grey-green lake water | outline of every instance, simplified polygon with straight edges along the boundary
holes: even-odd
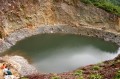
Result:
[[[10,48],[5,54],[14,55],[21,55],[30,61],[31,64],[37,68],[40,72],[47,73],[59,73],[64,72],[71,71],[80,67],[85,66],[91,64],[99,63],[106,60],[112,59],[118,55],[119,53],[119,47],[115,44],[110,42],[106,42],[100,39],[96,38],[83,36],[75,35],[57,34],[41,34],[43,35],[38,35],[32,36],[18,42],[17,43],[17,44]]]

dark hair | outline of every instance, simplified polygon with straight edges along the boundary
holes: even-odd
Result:
[[[10,68],[7,69],[10,70]]]
[[[2,64],[5,65],[5,63]]]
[[[5,66],[5,68],[8,68],[8,66]]]

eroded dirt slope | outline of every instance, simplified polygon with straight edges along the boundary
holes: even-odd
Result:
[[[33,28],[37,26],[37,27],[41,25],[55,25],[64,24],[72,26],[78,27],[82,25],[83,26],[91,25],[91,27],[98,28],[100,28],[104,30],[109,30],[119,31],[120,24],[120,20],[118,16],[111,14],[108,13],[101,9],[94,7],[96,6],[88,5],[84,4],[79,1],[81,0],[0,0],[0,37],[3,38],[8,35],[10,35],[8,34],[15,31],[15,30],[27,27],[28,28]]]

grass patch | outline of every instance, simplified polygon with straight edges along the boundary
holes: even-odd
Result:
[[[102,69],[98,66],[96,65],[92,67],[93,70],[97,70]]]
[[[91,74],[89,78],[92,79],[103,79],[103,78],[100,74],[96,73],[98,74]]]

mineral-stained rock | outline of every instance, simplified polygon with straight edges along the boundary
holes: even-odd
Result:
[[[119,27],[118,26],[120,22],[117,23],[116,21],[118,20],[118,16],[111,14],[110,14],[103,10],[95,7],[96,6],[87,5],[83,3],[80,2],[80,0],[0,0],[0,28],[1,26],[2,30],[0,30],[0,37],[3,38],[7,35],[8,35],[18,29],[25,28],[25,27],[27,28],[32,27],[32,28],[37,26],[37,27],[41,25],[49,25],[62,24],[66,24],[71,26],[74,25],[78,27],[82,25],[92,25],[95,29],[96,27],[103,28],[103,26],[108,29],[117,30],[118,30]]]

